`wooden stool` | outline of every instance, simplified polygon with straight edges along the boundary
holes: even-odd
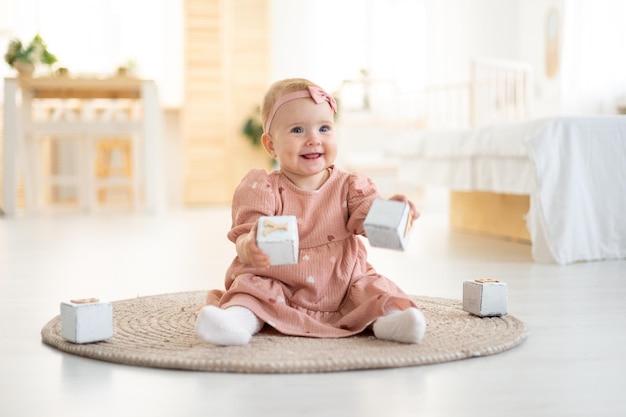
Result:
[[[128,199],[132,204],[133,198],[133,174],[132,145],[130,137],[129,139],[101,139],[96,142],[96,160],[95,167],[97,183],[96,187],[98,198],[98,202],[102,203],[107,202],[110,191],[120,191],[126,194]],[[119,164],[115,164],[116,160],[115,155],[119,155]]]

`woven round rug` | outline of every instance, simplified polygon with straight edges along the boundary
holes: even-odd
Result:
[[[527,329],[523,322],[511,315],[481,318],[465,312],[459,300],[413,296],[427,318],[427,330],[421,345],[411,345],[379,340],[367,332],[357,336],[338,339],[322,339],[284,336],[267,326],[245,346],[216,346],[199,341],[194,332],[195,312],[204,302],[207,291],[194,291],[143,297],[113,302],[114,337],[105,341],[86,344],[75,344],[62,338],[60,315],[54,318],[41,329],[43,342],[67,353],[116,363],[139,366],[204,371],[252,373],[304,373],[402,367],[432,364],[500,353],[519,345],[527,337]]]

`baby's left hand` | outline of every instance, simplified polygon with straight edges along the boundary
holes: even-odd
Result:
[[[409,200],[405,195],[397,194],[389,198],[389,200],[399,201],[403,202],[407,202],[409,204],[411,215],[412,213],[412,221],[416,220],[420,217],[420,213],[416,210],[415,206],[412,201]]]

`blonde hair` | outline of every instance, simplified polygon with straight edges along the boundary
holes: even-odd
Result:
[[[262,103],[261,112],[262,125],[265,127],[268,119],[275,103],[283,96],[286,94],[297,91],[305,90],[310,86],[321,88],[316,84],[304,78],[290,78],[278,81],[272,84],[265,95]]]

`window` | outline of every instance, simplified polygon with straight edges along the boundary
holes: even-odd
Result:
[[[91,75],[104,76],[114,74],[119,66],[127,65],[131,60],[136,66],[136,74],[141,77],[155,80],[158,84],[161,101],[165,106],[180,106],[182,98],[182,73],[183,53],[182,14],[183,0],[57,0],[53,2],[44,0],[3,0],[0,10],[0,40],[3,46],[3,54],[9,40],[15,36],[26,42],[39,32],[59,61],[58,65],[68,68],[71,75]],[[1,75],[11,76],[16,73],[4,63]]]

